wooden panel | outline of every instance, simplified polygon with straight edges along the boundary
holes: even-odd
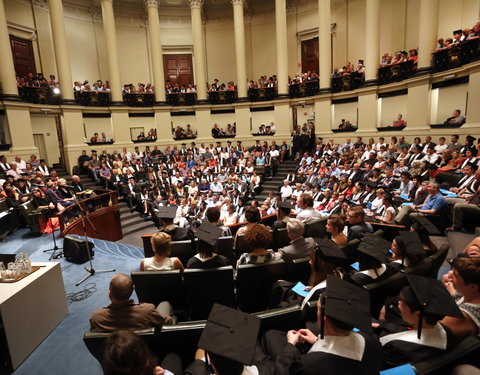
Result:
[[[318,37],[308,40],[302,41],[301,45],[302,59],[302,72],[318,72],[319,68],[319,52]]]
[[[31,73],[36,73],[34,56],[32,44],[31,40],[24,39],[11,35],[10,37],[12,52],[16,74],[17,76],[24,77]]]
[[[179,86],[184,85],[193,84],[193,77],[192,54],[170,54],[163,56],[164,62],[164,69],[165,79],[170,81],[172,85],[178,84]]]

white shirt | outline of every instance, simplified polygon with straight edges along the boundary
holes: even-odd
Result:
[[[285,186],[285,185],[281,187],[280,193],[281,191],[281,197],[284,198],[289,198],[292,194],[292,187],[289,185]]]
[[[305,223],[308,223],[322,218],[322,216],[320,212],[312,207],[308,207],[305,209],[298,213],[299,214],[295,217],[299,220]]]

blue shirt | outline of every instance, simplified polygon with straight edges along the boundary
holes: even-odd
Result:
[[[428,196],[425,202],[421,208],[423,210],[429,210],[434,209],[436,214],[440,213],[446,204],[447,202],[445,198],[439,193],[433,196],[431,195]]]

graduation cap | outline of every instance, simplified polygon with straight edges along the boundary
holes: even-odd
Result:
[[[260,318],[219,304],[214,304],[212,308],[201,336],[199,340],[198,346],[206,351],[246,365],[252,365],[254,361],[258,334],[260,327]]]
[[[360,60],[362,59],[358,60],[358,64],[362,64],[363,65],[364,64],[364,60]]]
[[[455,30],[453,31],[453,35],[458,34],[462,34],[462,30],[460,29]]]
[[[479,168],[477,164],[472,162],[469,162],[465,165],[468,165],[475,171]]]
[[[428,278],[423,276],[411,275],[407,275],[407,279],[410,285],[411,289],[407,287],[402,290],[403,295],[407,301],[412,301],[414,305],[417,301],[420,308],[420,313],[417,337],[420,339],[424,314],[430,314],[440,316],[449,316],[457,318],[464,318],[464,317],[454,300],[442,283],[442,282],[436,279]]]
[[[177,209],[176,207],[168,206],[163,206],[158,208],[157,217],[161,219],[172,219],[176,217],[176,213]]]
[[[362,238],[357,250],[361,252],[372,258],[384,263],[388,261],[388,252],[391,246],[391,242],[384,239],[384,238],[371,234],[367,234]]]
[[[353,328],[355,327],[363,331],[368,333],[372,331],[371,324],[371,318],[369,294],[366,290],[353,284],[331,275],[327,275],[327,286],[325,294],[321,297],[321,308],[320,331],[321,339],[324,339],[324,316],[328,317],[345,324]]]
[[[470,135],[468,135],[466,136],[466,140],[468,140],[468,141],[473,143],[476,139],[476,138]]]
[[[420,225],[420,226],[424,228],[429,235],[441,235],[441,233],[437,227],[427,218],[421,215],[415,215],[411,217]]]
[[[219,237],[222,235],[223,231],[221,228],[208,222],[209,221],[205,221],[196,229],[195,235],[198,239],[203,241],[207,243],[212,246],[215,246]]]
[[[402,255],[402,264],[403,266],[404,257],[408,255],[412,255],[421,257],[425,255],[425,251],[422,244],[419,234],[417,232],[403,231],[399,231],[399,235],[403,243],[405,250],[405,254]]]
[[[286,201],[281,201],[279,205],[279,209],[290,212],[293,208],[293,207],[290,202]]]
[[[339,260],[345,260],[348,258],[345,254],[337,244],[331,240],[318,238],[313,238],[317,245],[317,249],[315,255],[332,263]]]

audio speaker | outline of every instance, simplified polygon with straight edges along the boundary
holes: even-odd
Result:
[[[94,246],[93,242],[87,241],[84,239],[68,236],[64,237],[63,249],[64,255],[67,261],[78,264],[83,264],[89,260],[87,250],[89,250],[92,258],[95,255],[93,250]]]

